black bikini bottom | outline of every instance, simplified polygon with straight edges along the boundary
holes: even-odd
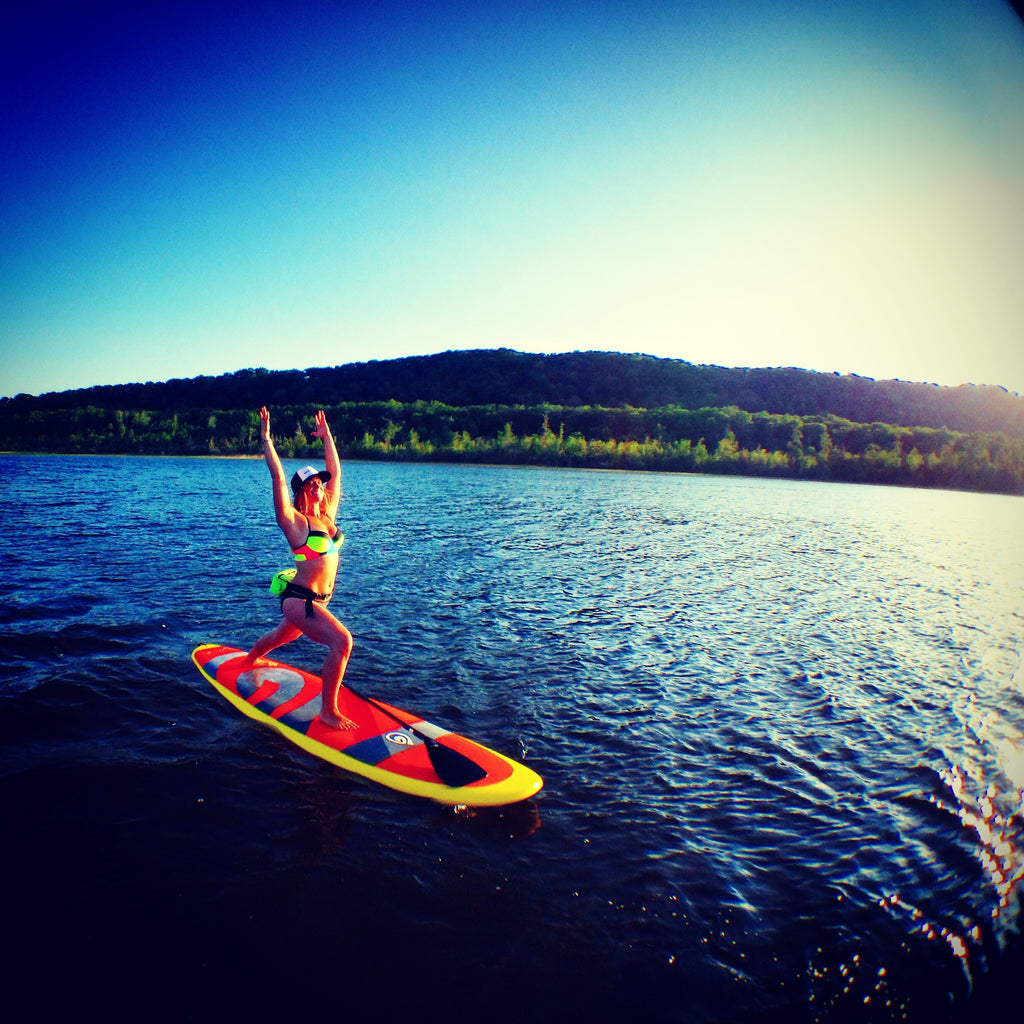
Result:
[[[283,604],[286,598],[302,598],[306,603],[305,618],[313,619],[313,601],[326,604],[329,600],[332,594],[321,594],[296,584],[289,582],[280,596],[281,607],[283,613]]]

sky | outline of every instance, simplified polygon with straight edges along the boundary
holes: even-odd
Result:
[[[528,352],[622,351],[728,366],[784,366],[942,384],[994,384],[1024,394],[1024,26],[1007,0],[674,0],[561,0],[193,3],[38,0],[0,15],[0,396],[225,373],[244,368],[301,369],[462,349],[506,347]]]

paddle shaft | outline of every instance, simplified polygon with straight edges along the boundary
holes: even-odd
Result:
[[[424,742],[428,744],[437,742],[435,738],[430,737],[416,729],[416,728],[402,719],[375,700],[357,691],[346,683],[345,687],[357,697],[363,700],[414,734]]]
[[[424,743],[431,763],[438,775],[445,784],[454,787],[466,786],[487,776],[486,770],[464,754],[439,743],[436,739],[421,732],[376,701],[348,687],[353,694],[368,703],[412,733]]]

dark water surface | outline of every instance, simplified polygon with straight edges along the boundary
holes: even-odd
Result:
[[[717,1022],[1000,1021],[999,997],[1021,993],[1020,895],[1024,868],[1024,503],[1009,497],[726,478],[468,467],[347,464],[341,524],[348,536],[333,607],[357,637],[350,681],[530,763],[547,782],[532,805],[475,814],[396,794],[315,760],[234,711],[204,683],[188,657],[198,642],[249,644],[276,620],[268,579],[289,557],[272,517],[267,473],[259,461],[0,456],[0,556],[8,587],[0,612],[3,851],[8,987],[29,993],[37,1021],[96,1011],[106,1020],[628,1020]],[[303,639],[280,657],[316,669],[322,653]]]

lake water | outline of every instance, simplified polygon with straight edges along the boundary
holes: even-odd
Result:
[[[1019,995],[1024,864],[1024,502],[1012,497],[702,476],[347,463],[340,522],[347,536],[333,608],[357,638],[349,678],[358,689],[408,707],[532,765],[547,783],[534,803],[478,814],[399,795],[320,762],[235,712],[196,672],[188,655],[202,641],[247,646],[277,619],[268,578],[290,558],[272,515],[267,472],[259,460],[0,457],[0,562],[9,585],[0,613],[0,775],[4,812],[8,987],[29,992],[40,1013],[101,1010],[106,1020],[380,1019],[536,1021],[563,1019],[723,1022],[998,1021],[999,998]],[[278,656],[316,670],[323,650],[302,639]]]

